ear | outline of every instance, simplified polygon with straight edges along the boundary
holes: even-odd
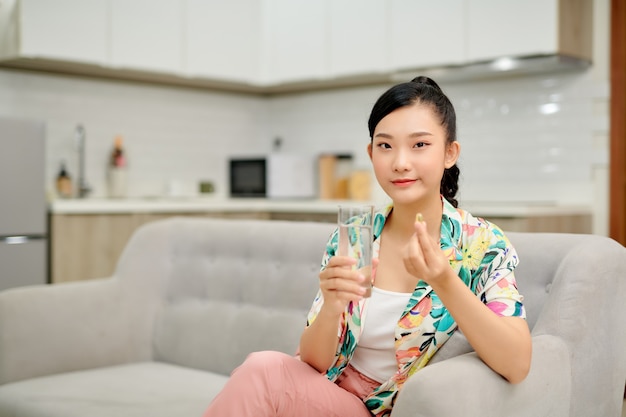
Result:
[[[372,143],[370,142],[367,146],[367,152],[369,156],[370,160],[372,160]]]
[[[459,157],[460,153],[460,145],[458,141],[455,141],[450,144],[446,146],[445,163],[445,168],[451,168],[457,161]]]

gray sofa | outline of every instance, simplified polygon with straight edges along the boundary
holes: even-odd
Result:
[[[311,223],[175,218],[147,224],[135,233],[121,257],[114,275],[110,278],[49,286],[16,288],[0,293],[0,417],[61,417],[200,416],[233,370],[251,351],[273,349],[293,353],[318,283],[317,275],[323,248],[333,226],[329,224]],[[522,261],[517,273],[520,290],[525,296],[534,349],[531,371],[525,382],[512,386],[491,371],[474,355],[461,334],[457,333],[433,359],[433,363],[411,378],[400,395],[392,417],[443,416],[620,416],[626,371],[626,249],[608,238],[582,235],[509,233]]]

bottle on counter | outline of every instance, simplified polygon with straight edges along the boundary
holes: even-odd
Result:
[[[123,145],[123,138],[118,135],[115,139],[113,149],[110,156],[108,170],[108,185],[109,197],[116,198],[122,198],[126,196],[127,188],[127,160],[125,151]]]
[[[112,152],[110,165],[113,167],[126,167],[126,158],[123,147],[123,141],[122,137],[118,135],[115,139],[113,152]]]
[[[73,189],[72,182],[71,178],[66,168],[65,161],[61,161],[60,168],[56,180],[56,188],[58,196],[62,198],[71,198]]]

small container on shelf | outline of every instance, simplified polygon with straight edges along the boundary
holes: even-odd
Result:
[[[122,198],[126,197],[128,184],[127,175],[127,161],[123,146],[123,140],[121,136],[117,136],[115,139],[114,147],[110,158],[107,175],[108,185],[108,195],[112,198]]]
[[[65,161],[61,161],[60,168],[56,180],[56,185],[57,195],[61,198],[71,198],[73,194],[73,187],[71,178],[66,168]]]

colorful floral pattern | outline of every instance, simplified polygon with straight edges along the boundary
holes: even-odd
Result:
[[[440,239],[441,248],[448,258],[451,266],[467,286],[497,315],[525,317],[521,296],[517,290],[513,271],[518,263],[518,257],[514,249],[498,227],[463,210],[455,208],[443,198],[443,211]],[[364,401],[366,405],[376,417],[389,416],[398,393],[407,379],[425,366],[436,352],[456,330],[457,324],[439,298],[425,282],[419,281],[395,329],[395,343],[398,372],[372,392]],[[348,364],[357,345],[361,332],[362,323],[366,318],[366,299],[358,303],[350,303],[344,313],[338,329],[339,343],[334,362],[325,375],[334,382]],[[375,214],[373,230],[374,240],[374,257],[378,256],[381,235],[386,219],[393,207],[389,205]],[[336,230],[329,239],[322,262],[322,269],[326,267],[329,260],[337,251],[338,235]],[[321,290],[316,297],[309,313],[307,326],[314,321],[323,303]]]

